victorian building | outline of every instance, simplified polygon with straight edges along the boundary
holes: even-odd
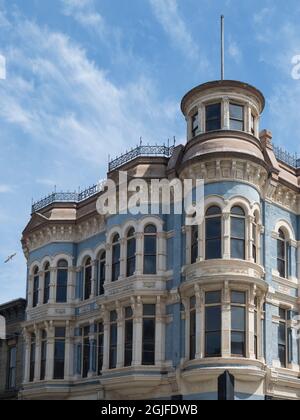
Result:
[[[18,393],[21,388],[23,379],[23,366],[24,344],[22,334],[22,324],[25,319],[26,301],[23,299],[19,299],[0,306],[0,315],[6,328],[5,329],[5,339],[0,339],[0,400],[14,400],[18,399]]]
[[[205,218],[199,226],[185,226],[185,215],[99,215],[96,206],[100,193],[96,186],[78,194],[54,194],[33,206],[31,219],[23,234],[22,242],[28,265],[26,321],[23,325],[25,345],[25,377],[21,397],[25,399],[98,399],[103,400],[134,399],[217,399],[218,377],[227,369],[235,378],[236,399],[300,399],[299,352],[297,337],[297,317],[299,310],[299,192],[300,162],[274,147],[270,131],[260,131],[260,118],[265,105],[264,97],[255,87],[236,81],[216,81],[201,85],[192,90],[183,98],[181,108],[187,123],[187,144],[171,147],[141,146],[109,164],[108,178],[118,180],[118,171],[127,171],[129,179],[205,179]]]

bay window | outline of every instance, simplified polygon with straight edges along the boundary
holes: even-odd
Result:
[[[98,327],[98,332],[97,349],[98,353],[97,354],[97,372],[99,376],[102,374],[103,365],[104,351],[104,327],[103,323],[99,323],[97,329]]]
[[[157,230],[155,226],[153,225],[147,225],[144,231],[144,274],[147,275],[152,275],[157,273]]]
[[[197,298],[194,297],[190,298],[190,329],[189,333],[190,353],[190,360],[194,360],[196,356],[196,299]]]
[[[106,253],[104,250],[100,255],[98,259],[97,268],[97,296],[101,296],[105,294],[104,286],[106,278]]]
[[[135,231],[132,227],[132,229],[130,229],[127,235],[127,277],[129,277],[133,276],[136,270],[136,246]]]
[[[35,377],[35,371],[36,353],[36,338],[35,334],[33,334],[31,335],[30,352],[30,358],[29,377],[29,382],[33,382]]]
[[[221,209],[216,206],[212,206],[207,210],[205,219],[206,243],[205,247],[206,249],[206,260],[217,259],[222,259],[222,216]]]
[[[120,237],[117,233],[113,238],[112,253],[112,282],[114,282],[118,280],[120,276],[120,255],[121,250],[120,245]]]
[[[115,369],[117,365],[117,353],[118,327],[117,322],[118,316],[116,311],[112,311],[110,314],[110,335],[109,356],[109,369]]]
[[[44,270],[44,290],[43,303],[46,304],[49,302],[50,294],[50,280],[51,276],[50,269],[50,264],[48,263],[46,263]]]
[[[41,334],[41,364],[40,379],[41,381],[45,380],[46,374],[47,353],[47,334],[45,330],[43,330]]]
[[[54,366],[53,379],[56,380],[63,380],[64,378],[65,362],[65,343],[66,329],[61,327],[57,327],[56,329],[55,327],[54,358]]]
[[[239,104],[230,103],[230,129],[233,130],[244,131],[244,106],[238,105]]]
[[[156,304],[143,304],[143,326],[142,349],[142,365],[155,365],[155,342],[156,320]]]
[[[133,311],[131,307],[127,307],[126,309],[125,307],[125,333],[124,354],[124,366],[126,367],[131,366],[132,362],[133,354]]]
[[[82,376],[83,378],[87,378],[88,376],[90,364],[90,338],[89,340],[90,327],[88,326],[83,328],[82,329]]]
[[[221,347],[222,335],[222,306],[221,308],[222,293],[219,291],[215,292],[207,292],[205,296],[205,357],[220,357],[222,353]]]
[[[84,300],[86,300],[90,299],[92,291],[92,262],[91,258],[88,258],[86,261],[84,269]]]
[[[67,261],[61,259],[58,263],[57,275],[56,294],[56,303],[66,303],[67,301],[67,295],[68,275],[68,265]]]
[[[196,263],[199,255],[198,236],[198,225],[194,225],[192,226],[191,237],[191,264],[192,264]]]
[[[236,356],[241,357],[246,357],[246,293],[233,291],[231,294],[231,353],[234,358]]]
[[[39,300],[39,270],[37,266],[34,270],[33,287],[33,305],[32,303],[33,308],[37,307]]]
[[[207,132],[221,129],[221,103],[215,103],[217,104],[213,104],[206,106],[206,130]]]
[[[244,210],[240,207],[236,206],[231,209],[231,259],[238,259],[245,260],[246,254],[245,250],[246,238],[246,221],[245,214]]]

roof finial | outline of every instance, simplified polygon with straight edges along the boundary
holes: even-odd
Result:
[[[225,33],[224,26],[225,28],[224,19],[224,15],[221,15],[221,80],[224,80],[225,76]]]

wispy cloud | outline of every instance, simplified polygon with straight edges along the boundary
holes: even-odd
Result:
[[[13,191],[13,187],[9,185],[5,184],[0,184],[0,194],[7,193],[11,193]]]
[[[236,41],[231,38],[229,40],[228,49],[228,53],[231,58],[238,64],[241,62],[242,58],[242,54],[241,50]]]
[[[177,0],[149,0],[156,18],[162,26],[165,32],[171,41],[174,47],[179,48],[182,54],[192,61],[202,62],[202,65],[206,67],[207,63],[205,56],[201,53],[198,45],[195,41],[179,11]]]

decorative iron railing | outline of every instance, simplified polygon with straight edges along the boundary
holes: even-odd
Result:
[[[32,205],[32,213],[35,213],[46,207],[51,204],[56,203],[79,203],[95,195],[99,192],[99,185],[95,185],[79,193],[75,192],[55,192],[41,200],[37,202]]]
[[[157,145],[153,146],[149,145],[140,145],[128,152],[113,160],[109,164],[109,173],[119,168],[125,164],[133,160],[138,157],[149,156],[160,156],[170,158],[174,150],[175,146],[169,146],[163,145],[159,146]]]
[[[282,148],[275,146],[274,149],[274,153],[277,159],[285,163],[294,168],[300,168],[300,159],[298,154],[296,153],[293,154],[288,152]]]

